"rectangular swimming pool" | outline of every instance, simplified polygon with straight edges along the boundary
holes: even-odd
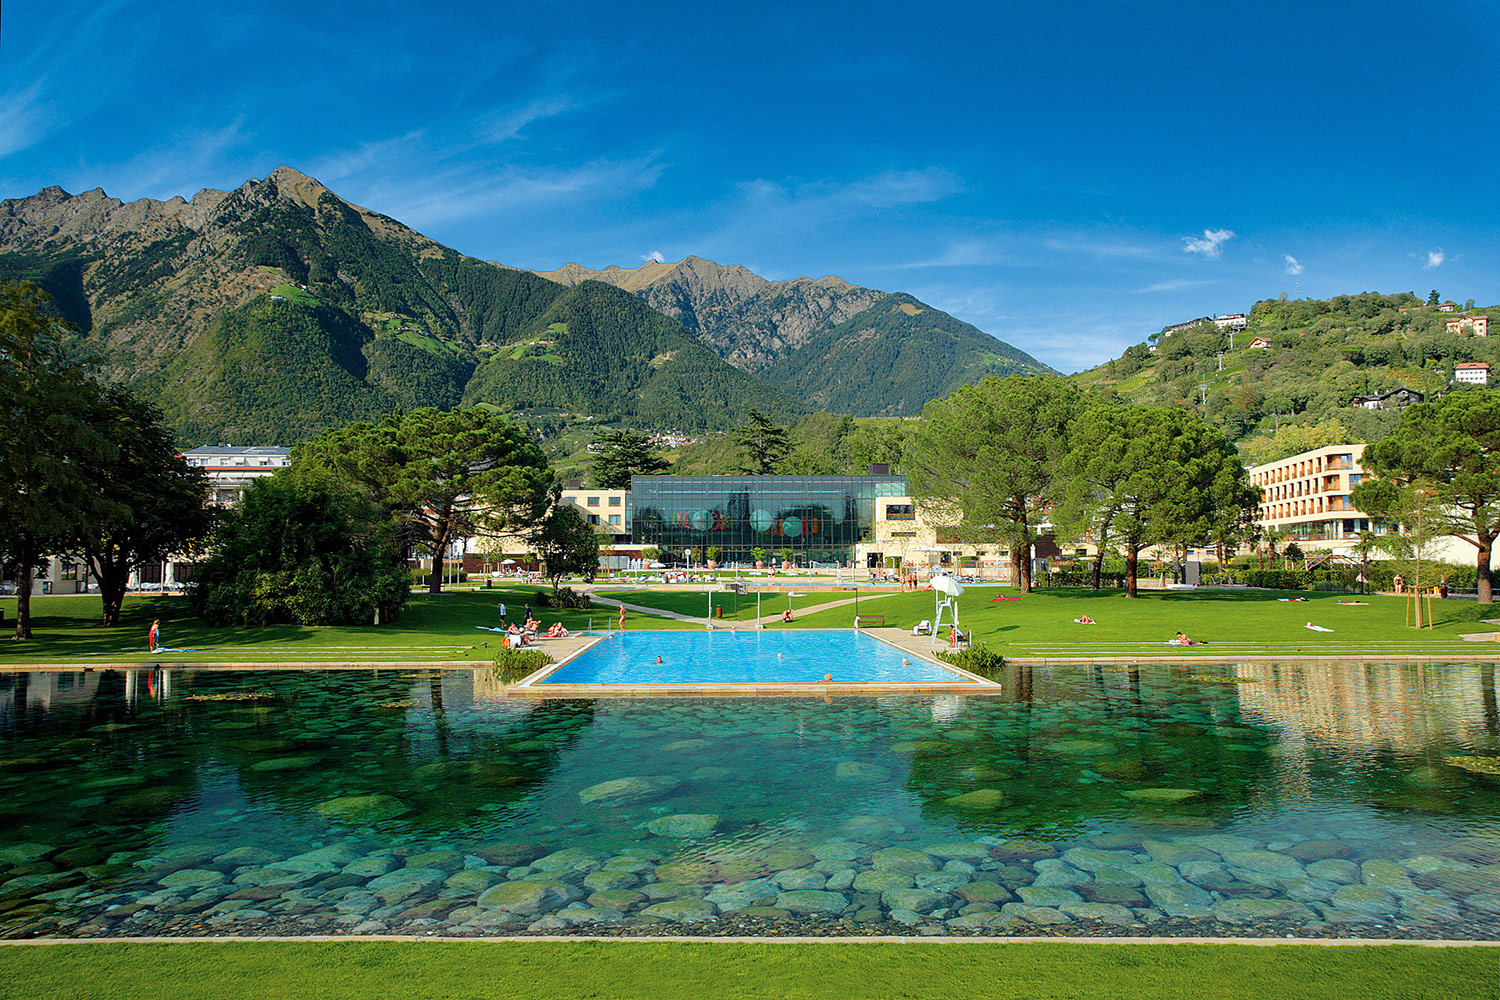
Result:
[[[855,630],[789,630],[644,631],[611,634],[539,681],[540,685],[816,683],[829,674],[836,683],[963,683],[970,678]]]

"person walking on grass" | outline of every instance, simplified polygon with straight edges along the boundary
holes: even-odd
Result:
[[[498,614],[502,627],[505,623],[507,611],[506,605],[504,601],[498,602]]]

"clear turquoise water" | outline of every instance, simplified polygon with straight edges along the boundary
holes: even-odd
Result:
[[[818,681],[830,673],[837,682],[961,681],[962,677],[864,634],[847,630],[656,631],[613,633],[561,667],[544,681],[550,684],[794,683]]]
[[[1500,755],[1496,672],[1491,665],[1355,665],[1008,669],[1002,697],[531,700],[507,698],[488,672],[389,671],[0,673],[0,936],[392,931],[465,935],[686,923],[711,933],[755,932],[757,919],[804,922],[837,932],[1232,934],[1490,937],[1500,936],[1500,779],[1481,772]]]

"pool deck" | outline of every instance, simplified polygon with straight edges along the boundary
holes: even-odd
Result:
[[[865,629],[864,633],[953,674],[954,681],[867,682],[727,683],[623,684],[545,684],[545,679],[573,658],[604,638],[589,638],[565,655],[503,691],[506,697],[543,698],[578,698],[743,697],[810,697],[959,694],[968,695],[997,695],[1002,693],[1002,685],[938,660],[926,646],[926,636],[918,640],[898,629]],[[549,651],[560,652],[560,647],[549,647]]]

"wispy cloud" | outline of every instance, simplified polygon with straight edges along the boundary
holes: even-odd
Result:
[[[481,130],[483,137],[492,143],[502,143],[518,136],[530,124],[552,118],[575,109],[578,105],[561,95],[535,99],[521,107],[498,115]]]
[[[241,118],[236,119],[218,128],[186,132],[175,135],[166,145],[148,150],[121,164],[106,166],[83,164],[69,173],[69,181],[80,186],[93,186],[102,173],[110,178],[111,193],[124,198],[148,197],[163,200],[176,196],[192,197],[209,179],[226,176],[226,163],[249,146]],[[229,184],[248,178],[250,156],[246,156],[244,165],[227,170]]]
[[[659,263],[665,263],[665,256],[659,251],[652,251],[650,254],[642,256],[641,260]]]
[[[1147,294],[1187,290],[1188,289],[1207,286],[1221,283],[1223,279],[1171,279],[1158,282],[1143,288],[1134,290],[1138,294]]]
[[[1304,270],[1304,265],[1293,256],[1289,254],[1284,254],[1285,269],[1285,273],[1293,276],[1302,274]]]
[[[355,200],[417,228],[522,209],[555,206],[560,202],[616,197],[653,187],[663,168],[654,155],[624,160],[600,160],[570,168],[525,168],[512,166],[495,171],[466,167],[402,178],[394,182],[381,181],[363,188],[367,192]]]
[[[1423,265],[1424,269],[1434,269],[1440,266],[1447,260],[1447,254],[1440,248],[1436,250],[1428,251],[1426,255],[1426,263]]]
[[[1150,246],[1128,240],[1114,239],[1105,237],[1079,235],[1075,236],[1057,236],[1048,238],[1043,242],[1046,248],[1060,253],[1084,255],[1107,258],[1136,258],[1145,259],[1157,256],[1158,251]]]
[[[1201,237],[1183,237],[1183,252],[1200,254],[1207,259],[1216,259],[1222,255],[1224,244],[1235,237],[1235,233],[1227,229],[1206,229]]]

